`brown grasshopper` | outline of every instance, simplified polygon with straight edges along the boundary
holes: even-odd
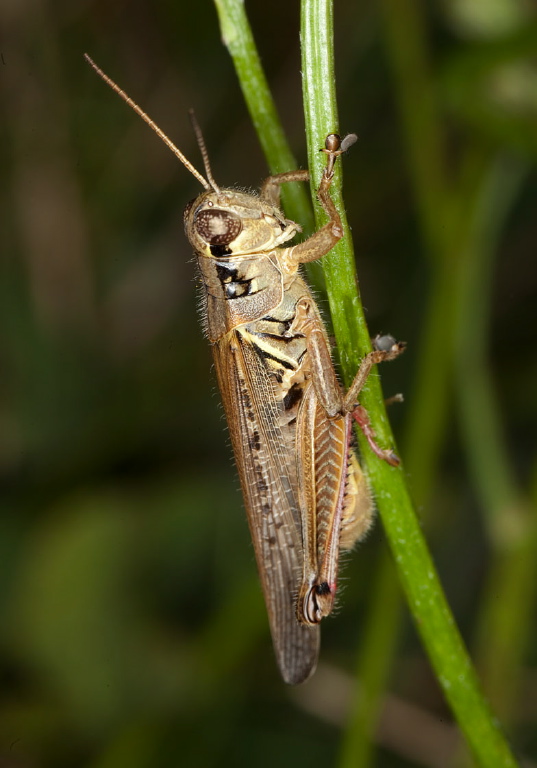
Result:
[[[364,357],[348,393],[343,393],[333,366],[327,334],[313,296],[299,273],[299,265],[319,259],[330,251],[343,235],[341,219],[329,194],[336,159],[355,139],[354,134],[342,140],[334,133],[327,137],[324,150],[327,162],[317,194],[330,221],[302,243],[287,245],[301,227],[284,217],[279,207],[280,187],[286,182],[309,181],[309,171],[301,170],[271,175],[262,185],[259,196],[221,187],[214,182],[200,128],[193,122],[204,163],[206,178],[202,176],[151,119],[86,56],[93,69],[151,126],[205,189],[184,211],[185,232],[196,254],[203,287],[203,321],[209,338],[240,479],[279,668],[285,682],[296,684],[306,680],[315,669],[320,645],[319,622],[332,611],[335,599],[340,551],[352,548],[371,526],[373,507],[368,483],[350,446],[353,420],[358,422],[375,454],[394,466],[400,462],[391,450],[382,450],[376,443],[365,409],[358,405],[358,396],[373,365],[397,357],[405,347],[390,337],[381,337],[375,350]]]

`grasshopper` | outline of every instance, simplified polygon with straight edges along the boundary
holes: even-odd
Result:
[[[320,621],[331,613],[335,599],[340,551],[349,549],[364,536],[372,523],[373,505],[368,483],[351,446],[353,420],[361,427],[374,453],[394,466],[400,462],[392,450],[378,447],[365,409],[358,404],[358,396],[373,365],[397,357],[405,347],[390,337],[379,337],[375,349],[364,357],[347,393],[342,392],[332,361],[328,336],[313,296],[299,273],[299,265],[316,260],[327,254],[343,235],[342,222],[329,193],[337,158],[356,138],[353,134],[343,139],[331,133],[325,141],[326,166],[316,194],[330,221],[301,243],[288,245],[301,227],[284,216],[279,205],[281,184],[309,180],[307,169],[268,176],[257,195],[218,186],[213,178],[203,137],[193,116],[193,124],[203,159],[205,178],[155,124],[86,54],[93,70],[146,121],[206,190],[187,205],[184,215],[185,232],[196,254],[203,287],[202,317],[212,352],[240,479],[278,665],[284,680],[292,685],[305,681],[316,667],[320,643]]]

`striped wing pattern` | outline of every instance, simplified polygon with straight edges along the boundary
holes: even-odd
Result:
[[[312,674],[316,666],[320,642],[319,627],[310,627],[299,623],[296,617],[296,601],[298,588],[302,578],[303,549],[300,511],[295,490],[297,486],[297,461],[295,444],[279,425],[279,410],[274,393],[274,385],[261,357],[252,344],[244,339],[239,329],[230,333],[230,345],[213,345],[213,354],[242,485],[250,528],[270,622],[272,636],[278,663],[285,681],[294,684],[304,681]]]

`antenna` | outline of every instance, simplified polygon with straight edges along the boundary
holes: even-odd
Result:
[[[207,178],[216,193],[221,192],[212,175],[208,154],[203,135],[193,109],[189,109],[189,114],[192,126],[194,130],[199,148],[201,153]]]
[[[201,175],[185,156],[167,136],[143,110],[108,76],[98,67],[88,54],[84,54],[84,58],[101,78],[106,83],[138,114],[172,151],[181,162],[202,185],[207,190],[213,189],[217,192],[220,191],[212,178],[209,170],[208,173],[209,182]],[[202,153],[206,170],[208,169],[208,160],[206,161],[207,152],[203,143]],[[196,135],[199,143],[199,137],[197,132]]]

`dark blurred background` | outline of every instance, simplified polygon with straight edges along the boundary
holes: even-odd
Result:
[[[0,767],[8,768],[337,765],[349,744],[351,700],[360,708],[356,670],[364,669],[362,638],[379,617],[379,595],[390,595],[387,644],[376,644],[387,679],[379,704],[380,725],[372,724],[370,764],[382,766],[460,766],[456,732],[407,613],[398,609],[381,523],[347,562],[339,614],[324,625],[321,664],[314,680],[297,690],[283,686],[275,666],[255,564],[208,349],[198,322],[194,263],[182,230],[182,209],[200,187],[147,127],[97,78],[82,58],[85,51],[143,107],[199,168],[201,164],[186,111],[194,106],[204,132],[218,183],[255,189],[268,173],[210,2],[3,0],[0,6],[1,125],[0,424]],[[360,140],[345,160],[345,198],[356,247],[360,286],[372,335],[387,331],[408,342],[408,354],[382,371],[385,394],[405,393],[406,402],[390,411],[420,515],[457,620],[482,672],[485,686],[520,754],[537,762],[537,673],[535,597],[535,499],[537,216],[537,22],[534,3],[521,0],[365,0],[336,3],[336,58],[342,132],[356,131]],[[306,156],[301,100],[298,4],[247,2],[247,11],[289,140],[303,168]]]

